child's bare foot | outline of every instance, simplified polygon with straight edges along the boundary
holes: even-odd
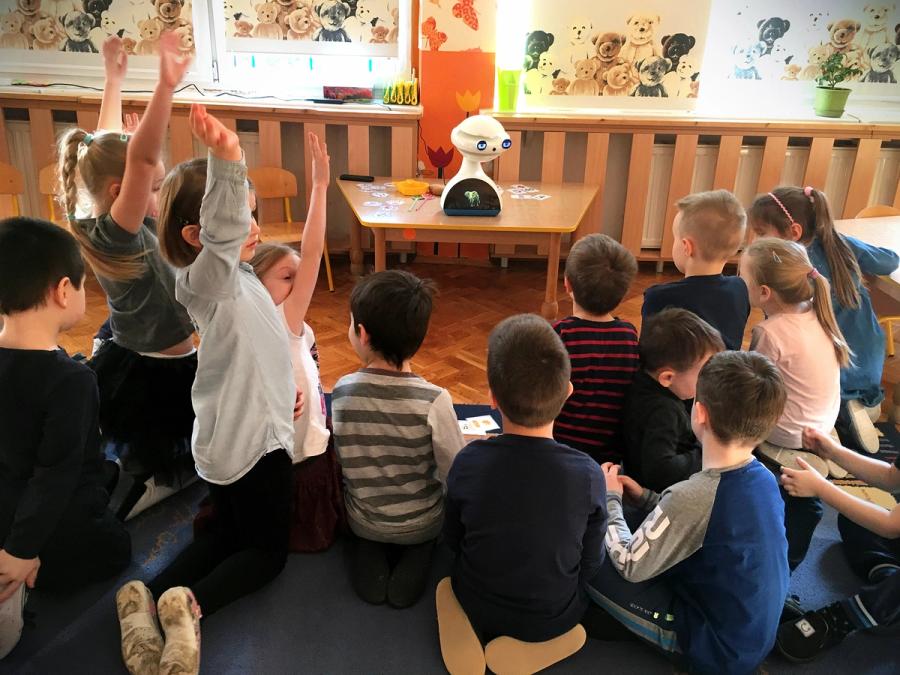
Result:
[[[198,675],[200,663],[200,628],[199,621],[201,616],[200,607],[190,589],[186,587],[174,587],[164,592],[159,601],[159,619],[165,633],[166,639],[159,667],[159,675]]]
[[[156,621],[156,607],[151,593],[141,581],[131,581],[122,586],[116,594],[116,607],[120,625],[122,657],[128,671],[133,675],[156,675],[159,671],[159,664],[163,649],[163,640]]]

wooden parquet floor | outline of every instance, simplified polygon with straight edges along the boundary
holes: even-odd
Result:
[[[510,315],[523,312],[540,312],[546,273],[545,263],[536,261],[511,261],[509,268],[417,263],[398,265],[396,259],[389,259],[389,264],[435,281],[439,288],[428,336],[413,362],[414,371],[433,383],[448,389],[456,403],[487,403],[486,355],[487,335],[497,323]],[[347,337],[349,322],[349,295],[354,283],[347,258],[333,258],[335,293],[329,293],[322,273],[307,318],[316,335],[320,356],[322,384],[326,391],[331,391],[338,378],[360,366]],[[88,283],[88,309],[84,320],[62,337],[61,344],[70,352],[90,353],[92,335],[107,316],[104,295],[92,276]],[[643,266],[616,315],[639,326],[643,291],[654,284],[677,279],[680,275],[670,265],[663,274],[656,274],[652,265]],[[893,385],[900,381],[900,357],[886,360],[885,383],[889,395]],[[561,318],[571,312],[571,302],[564,293],[561,275],[558,289]],[[749,342],[750,330],[763,316],[755,310],[745,332],[745,347]]]

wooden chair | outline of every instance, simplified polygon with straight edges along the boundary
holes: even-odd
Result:
[[[51,220],[59,224],[65,222],[65,213],[60,217],[57,213],[57,203],[55,198],[60,191],[59,189],[58,170],[56,164],[50,164],[41,169],[39,173],[39,191],[42,196],[46,197]]]
[[[895,357],[895,351],[893,325],[894,322],[900,322],[900,315],[878,317],[878,323],[884,327],[886,339],[886,349],[888,357]],[[900,215],[900,210],[892,206],[884,205],[879,204],[867,207],[860,211],[855,218],[866,218],[895,216]]]
[[[900,215],[900,209],[886,205],[878,204],[876,205],[868,206],[856,214],[855,218],[859,219],[863,218],[884,217],[896,216]]]
[[[22,215],[20,196],[24,194],[24,179],[22,174],[18,169],[11,165],[0,162],[0,195],[9,197],[12,207],[12,215],[15,217]]]
[[[248,171],[248,176],[253,185],[258,199],[282,199],[285,222],[263,224],[260,220],[261,240],[285,243],[299,242],[302,238],[302,233],[305,223],[301,221],[294,222],[292,216],[290,198],[297,196],[298,192],[296,178],[294,174],[284,169],[276,167],[256,167]],[[329,292],[334,292],[334,285],[326,237],[324,244],[323,255]]]

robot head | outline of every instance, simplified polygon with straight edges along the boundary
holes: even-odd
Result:
[[[451,141],[461,154],[465,158],[479,162],[489,161],[496,158],[511,146],[512,142],[501,124],[491,117],[484,115],[475,115],[467,118],[454,128],[451,134]]]

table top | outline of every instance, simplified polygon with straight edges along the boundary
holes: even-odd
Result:
[[[900,216],[839,220],[835,221],[835,227],[840,233],[854,237],[869,244],[890,249],[896,252],[900,252]],[[881,277],[885,279],[890,279],[895,285],[900,286],[900,269],[896,269],[889,277]]]
[[[440,207],[440,198],[436,197],[417,202],[398,193],[393,185],[403,179],[376,176],[374,183],[362,183],[338,180],[337,184],[360,223],[368,228],[395,228],[437,230],[469,230],[483,232],[569,233],[576,230],[598,192],[598,186],[581,184],[551,184],[532,182],[517,184],[518,195],[510,191],[511,185],[501,184],[503,205],[500,215],[493,217],[447,216]],[[544,200],[529,198],[537,195],[548,195]]]

